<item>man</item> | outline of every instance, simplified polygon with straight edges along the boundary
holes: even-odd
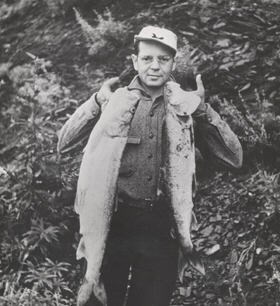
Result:
[[[127,306],[163,306],[169,304],[175,285],[177,274],[178,242],[169,234],[172,227],[172,219],[169,214],[168,203],[164,196],[158,197],[157,191],[161,162],[162,148],[164,141],[162,134],[165,112],[163,93],[165,82],[172,80],[171,74],[176,65],[175,58],[177,50],[177,38],[174,33],[166,29],[149,26],[142,29],[139,34],[135,36],[135,52],[132,56],[133,65],[138,74],[126,88],[139,93],[140,100],[132,121],[127,144],[122,159],[121,167],[119,173],[116,211],[113,216],[102,269],[102,277],[108,297],[108,306],[121,306],[127,298]],[[197,91],[194,92],[202,99],[197,109],[193,109],[192,116],[195,122],[195,140],[201,152],[206,159],[234,168],[242,167],[242,149],[236,136],[229,127],[211,107],[204,102],[204,89],[201,77],[197,76]],[[79,107],[61,130],[58,146],[60,153],[71,142],[79,137],[83,128],[89,122],[96,122],[101,110],[112,93],[111,88],[117,82],[119,78],[112,78],[101,87],[100,91]],[[87,305],[98,305],[96,301],[92,301]],[[73,126],[80,127],[73,131]]]

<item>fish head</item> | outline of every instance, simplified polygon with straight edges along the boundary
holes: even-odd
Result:
[[[170,81],[165,84],[164,89],[164,96],[165,100],[167,103],[167,107],[172,109],[177,115],[184,116],[190,116],[197,108],[201,101],[201,99],[196,93],[195,95],[195,91],[184,91],[177,82]]]
[[[105,110],[107,118],[106,119],[107,124],[106,131],[111,137],[126,137],[130,128],[130,124],[135,112],[140,99],[139,95],[134,91],[130,91],[125,88],[118,88],[112,95]]]

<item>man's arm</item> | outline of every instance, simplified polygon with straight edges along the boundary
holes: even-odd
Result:
[[[210,162],[226,166],[230,168],[240,168],[242,164],[243,155],[240,143],[237,137],[226,123],[220,118],[219,114],[212,109],[210,105],[205,103],[205,90],[201,79],[201,75],[197,75],[196,80],[197,90],[193,91],[183,91],[178,84],[173,82],[168,82],[166,88],[167,88],[166,93],[171,103],[175,105],[178,104],[178,100],[183,100],[185,102],[183,114],[191,114],[195,122],[195,138],[197,146],[204,157]]]
[[[101,109],[96,100],[96,92],[85,102],[75,110],[75,111],[63,126],[59,133],[58,137],[58,141],[57,148],[58,153],[62,153],[74,144],[78,142],[84,135],[86,130],[89,130],[89,126],[93,127],[99,118],[100,110]],[[87,132],[90,133],[90,131]]]
[[[226,122],[221,119],[218,113],[213,110],[210,105],[206,103],[202,103],[192,115],[195,121],[195,136],[196,144],[204,158],[211,162],[231,168],[240,168],[242,165],[243,157],[243,153],[241,145],[237,137],[230,128]]]
[[[197,146],[205,159],[212,163],[228,167],[229,168],[239,168],[242,166],[243,158],[243,151],[237,136],[233,132],[225,121],[223,121],[217,112],[208,104],[204,102],[205,98],[205,89],[200,75],[196,76],[197,89],[194,93],[198,95],[201,99],[201,102],[192,115],[195,121],[195,138]]]
[[[92,129],[98,120],[100,116],[101,110],[109,99],[112,93],[112,86],[113,86],[120,82],[118,77],[114,77],[104,82],[104,83],[98,92],[93,94],[90,98],[79,107],[77,109],[71,116],[59,132],[57,148],[58,153],[63,153],[86,136],[90,136],[89,135]]]

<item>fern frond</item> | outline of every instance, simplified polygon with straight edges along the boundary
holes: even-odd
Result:
[[[79,25],[81,26],[83,34],[84,34],[86,39],[90,44],[94,43],[94,38],[96,35],[96,31],[81,15],[76,8],[73,8],[73,11],[74,9],[76,19]]]

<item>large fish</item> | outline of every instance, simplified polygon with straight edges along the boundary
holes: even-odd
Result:
[[[195,182],[195,151],[192,114],[200,103],[201,99],[195,93],[183,91],[178,83],[172,82],[168,82],[165,86],[164,92],[166,107],[165,134],[166,142],[164,166],[165,178],[165,188],[171,204],[174,219],[176,227],[177,236],[180,243],[179,272],[179,277],[182,282],[183,274],[186,265],[190,264],[200,272],[204,274],[204,268],[201,262],[194,252],[191,237],[191,229],[194,221],[193,204],[193,193]]]
[[[124,88],[120,88],[114,92],[109,101],[99,120],[92,131],[87,144],[85,150],[81,165],[76,194],[75,209],[79,215],[80,221],[80,232],[82,236],[78,247],[77,254],[78,259],[84,257],[87,262],[87,268],[84,281],[78,293],[77,304],[79,306],[85,305],[93,292],[102,305],[107,305],[107,299],[105,289],[100,278],[100,272],[107,238],[114,206],[114,201],[121,158],[126,144],[131,121],[139,100],[138,96]]]

